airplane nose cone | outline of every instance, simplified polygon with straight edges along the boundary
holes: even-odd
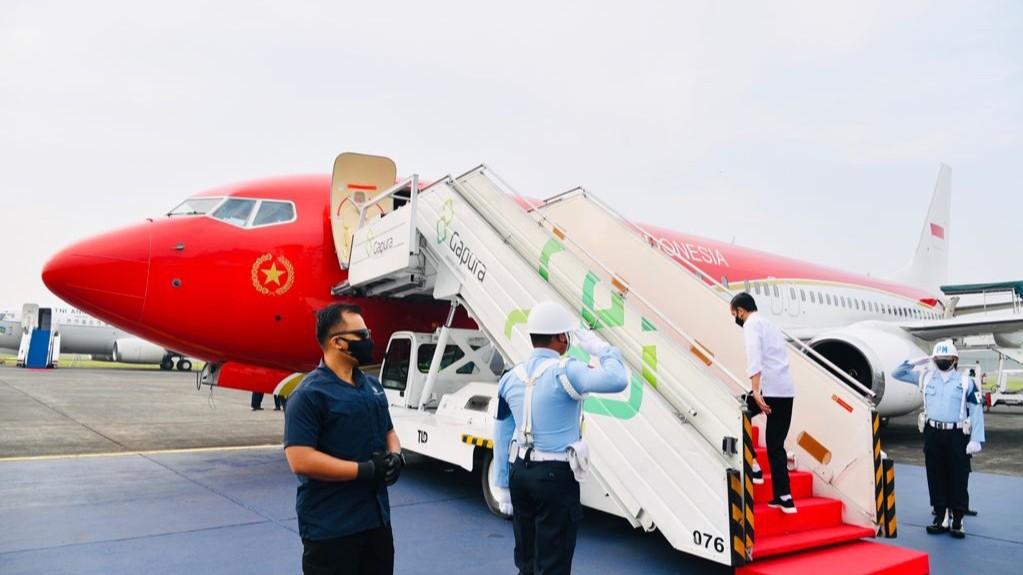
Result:
[[[92,237],[72,245],[54,255],[43,267],[42,277],[44,284],[56,295],[68,303],[89,313],[104,318],[116,318],[137,323],[141,317],[146,295],[151,249],[151,239],[148,223]]]

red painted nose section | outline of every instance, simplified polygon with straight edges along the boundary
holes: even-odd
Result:
[[[45,264],[42,274],[43,281],[50,291],[68,303],[98,317],[109,320],[117,319],[133,323],[140,322],[145,300],[149,270],[151,243],[149,225],[143,224],[93,237],[72,245],[55,255]]]

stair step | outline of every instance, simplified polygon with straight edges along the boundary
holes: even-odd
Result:
[[[754,560],[772,556],[853,541],[866,537],[873,537],[876,533],[871,529],[846,524],[833,527],[763,537],[757,536],[753,548],[753,554]]]
[[[813,474],[808,472],[792,471],[789,473],[791,494],[794,499],[808,498],[812,497]],[[773,498],[773,480],[768,468],[763,468],[765,482],[762,484],[754,484],[754,503],[766,503]]]
[[[759,561],[736,569],[735,575],[802,575],[810,573],[826,573],[830,575],[926,575],[929,571],[929,560],[927,554],[917,551],[874,542],[861,541],[826,548],[805,551],[801,553]]]
[[[843,503],[838,500],[812,497],[803,499],[796,499],[797,513],[793,514],[786,514],[779,509],[772,508],[765,504],[758,504],[754,506],[756,537],[761,537],[819,529],[842,525],[842,517]]]

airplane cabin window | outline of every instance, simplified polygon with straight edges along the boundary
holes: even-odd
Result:
[[[221,220],[234,225],[241,226],[245,225],[256,203],[256,200],[235,198],[229,198],[210,215],[214,218]]]
[[[294,206],[291,202],[263,200],[253,221],[252,226],[259,226],[292,221],[295,217],[295,213]]]
[[[202,215],[206,214],[220,203],[224,199],[219,197],[199,197],[197,198],[189,198],[170,211],[167,215],[170,216],[195,215]]]

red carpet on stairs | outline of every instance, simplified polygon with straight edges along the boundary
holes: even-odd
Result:
[[[754,486],[755,541],[752,549],[753,563],[736,570],[737,575],[793,575],[797,574],[860,575],[923,575],[929,572],[928,555],[916,551],[860,540],[876,536],[873,529],[842,523],[843,504],[839,500],[813,497],[813,474],[796,470],[789,473],[791,493],[797,508],[797,514],[785,514],[779,509],[770,508],[767,504],[773,497],[773,483],[765,449],[759,446],[759,428],[753,427],[753,434],[757,460],[763,469],[765,483]]]
[[[929,571],[929,562],[927,554],[916,551],[873,542],[860,541],[837,546],[829,547],[754,562],[736,570],[736,575],[884,575],[926,575]]]

